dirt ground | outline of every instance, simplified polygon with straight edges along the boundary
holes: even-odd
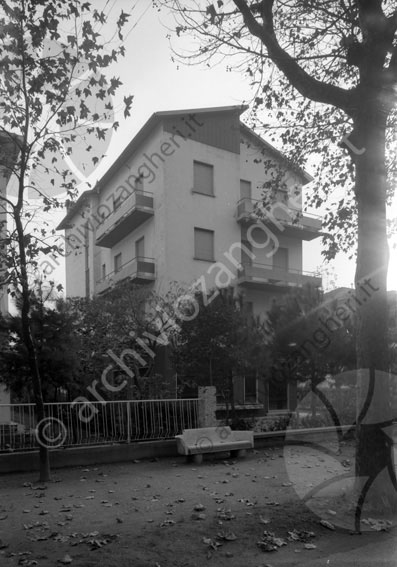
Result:
[[[306,506],[296,492],[285,467],[285,454],[282,449],[267,449],[250,453],[245,459],[234,461],[218,455],[207,459],[199,466],[185,463],[184,458],[166,459],[60,470],[54,472],[52,481],[45,486],[36,483],[37,473],[0,476],[0,567],[28,566],[53,567],[64,564],[79,567],[187,567],[209,566],[248,567],[314,565],[335,565],[326,559],[336,552],[347,552],[368,544],[380,545],[395,536],[394,532],[368,532],[360,536],[350,534],[348,530],[333,530],[320,523],[321,518]],[[330,525],[343,510],[329,510]],[[347,458],[349,449],[339,456],[340,463]],[[277,551],[263,551],[268,545]],[[275,535],[264,535],[265,531]]]

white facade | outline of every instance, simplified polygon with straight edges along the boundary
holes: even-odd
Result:
[[[149,285],[164,293],[174,281],[208,291],[215,286],[236,285],[257,314],[266,311],[272,301],[291,286],[302,285],[306,280],[321,286],[320,278],[302,273],[302,241],[320,236],[321,219],[303,215],[296,223],[293,210],[301,207],[300,199],[295,194],[296,190],[310,179],[301,171],[295,172],[285,169],[282,156],[240,122],[241,107],[157,113],[153,115],[93,190],[82,195],[58,227],[66,230],[66,291],[69,296],[81,296],[102,293],[125,278]],[[269,159],[284,169],[287,192],[282,192],[279,203],[264,217],[255,212],[255,203],[263,197],[263,185],[269,176],[264,163]],[[203,248],[198,258],[196,248],[209,247],[213,244],[212,258]]]
[[[301,286],[307,282],[320,286],[322,278],[302,272],[302,242],[320,236],[321,219],[312,215],[302,215],[301,186],[311,180],[306,173],[287,169],[283,156],[240,122],[241,106],[155,113],[98,183],[94,189],[83,194],[57,228],[65,230],[66,256],[66,292],[68,296],[89,296],[103,293],[125,280],[147,285],[161,293],[166,293],[173,282],[208,293],[215,287],[234,286],[239,294],[243,294],[247,311],[264,317],[273,302],[293,286]],[[273,173],[280,172],[270,207],[266,212],[258,208],[263,201],[264,185]],[[241,381],[235,386],[245,405],[248,390]],[[276,391],[275,403],[263,402],[264,410],[280,408]],[[291,392],[283,392],[285,407],[293,407]]]

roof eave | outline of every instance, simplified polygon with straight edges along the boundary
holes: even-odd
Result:
[[[304,185],[305,185],[313,181],[314,179],[310,174],[300,167],[295,165],[291,164],[281,152],[271,144],[265,140],[245,124],[241,122],[242,129],[248,134],[253,137],[256,141],[264,146],[274,155],[284,163],[287,163],[292,170],[300,176]]]
[[[62,220],[56,228],[56,230],[65,230],[72,227],[71,220],[78,212],[81,206],[86,203],[87,199],[96,191],[93,190],[87,190],[82,193],[79,197],[75,203],[73,203],[67,212],[66,216]]]
[[[207,114],[223,112],[238,112],[239,115],[249,108],[247,105],[238,105],[234,106],[230,106],[192,109],[184,109],[165,111],[158,111],[152,114],[151,116],[134,137],[101,178],[99,179],[94,188],[99,192],[108,179],[112,177],[114,171],[118,169],[133,153],[138,146],[143,142],[155,127],[161,123],[162,119],[171,116],[182,116],[188,114]]]
[[[81,198],[86,195],[94,193],[99,193],[107,181],[112,178],[114,172],[118,170],[140,145],[157,125],[160,124],[162,119],[171,116],[182,116],[188,114],[192,114],[196,113],[207,114],[223,112],[238,112],[239,115],[249,108],[247,105],[238,105],[234,106],[229,106],[205,108],[184,109],[154,112],[126,147],[97,182],[92,190],[83,193],[69,210],[64,218],[58,226],[56,230],[64,230],[71,227],[69,224],[70,219],[76,214],[82,202]]]

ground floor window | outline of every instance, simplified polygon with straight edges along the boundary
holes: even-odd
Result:
[[[255,375],[245,376],[244,381],[244,403],[257,403],[257,379]]]
[[[268,398],[269,410],[277,410],[288,409],[288,385],[286,381],[281,381],[273,379],[269,381],[268,390]]]

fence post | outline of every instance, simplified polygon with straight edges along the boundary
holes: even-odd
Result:
[[[128,400],[127,405],[127,443],[130,443],[131,441],[131,410],[130,403]]]
[[[6,390],[4,385],[0,384],[0,404],[4,404],[0,409],[0,423],[7,423],[11,422],[11,415],[10,396],[10,392]]]
[[[199,407],[199,427],[212,427],[217,425],[216,414],[216,387],[212,386],[208,386],[204,387],[198,387]]]

